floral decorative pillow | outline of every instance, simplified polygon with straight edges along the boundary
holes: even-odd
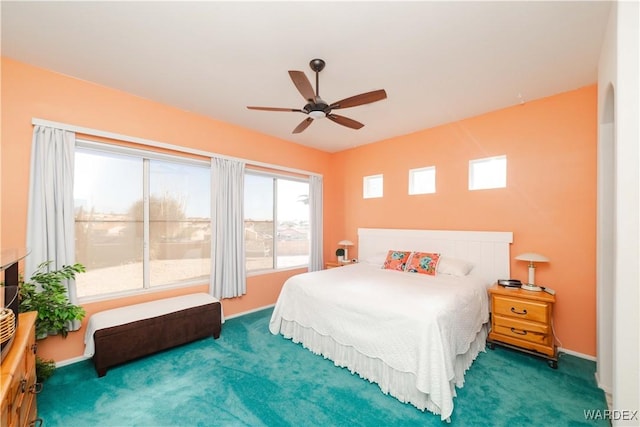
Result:
[[[406,267],[406,271],[412,273],[417,273],[429,275],[434,276],[436,275],[437,267],[440,258],[440,254],[436,253],[417,252],[413,252],[410,260]]]
[[[400,271],[404,271],[406,267],[407,262],[411,254],[411,251],[401,251],[389,250],[388,252],[382,268]]]

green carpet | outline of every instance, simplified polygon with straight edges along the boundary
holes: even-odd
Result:
[[[62,367],[46,382],[38,400],[39,415],[46,426],[248,426],[443,426],[439,416],[419,410],[382,393],[377,386],[283,338],[269,334],[268,325],[272,308],[227,320],[219,340],[205,339],[111,369],[104,378],[98,378],[90,360]],[[451,426],[580,426],[609,425],[607,421],[585,420],[584,410],[606,409],[604,393],[596,386],[594,377],[595,363],[563,354],[557,370],[550,369],[543,360],[503,348],[497,347],[480,354],[466,375],[465,385],[454,400],[454,412],[451,418]]]

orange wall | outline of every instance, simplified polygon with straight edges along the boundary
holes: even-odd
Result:
[[[314,150],[104,87],[81,81],[2,58],[2,181],[0,235],[2,247],[23,246],[25,237],[29,162],[33,117],[93,128],[316,172],[324,175],[324,259],[333,259],[338,240],[347,238],[357,243],[357,227],[504,230],[515,232],[511,255],[529,251],[541,252],[552,260],[537,269],[537,281],[557,290],[556,331],[564,348],[590,355],[595,351],[596,87],[589,87],[461,121],[334,154]],[[273,304],[285,279],[303,269],[249,277],[247,296],[223,301],[224,313],[230,315]],[[468,159],[502,154],[508,155],[508,189],[469,192],[467,188]],[[40,348],[42,356],[62,360],[82,355],[82,330],[63,340],[53,336],[42,342]],[[407,196],[408,169],[431,165],[437,166],[437,193],[433,195]],[[206,289],[202,286],[85,305],[88,314],[117,306]],[[385,198],[362,200],[362,176],[384,173]],[[527,275],[525,263],[512,261],[512,276],[526,280]],[[356,247],[350,250],[350,256],[358,256]]]
[[[596,355],[596,294],[595,273],[596,185],[597,91],[595,85],[407,135],[336,153],[331,160],[341,171],[343,220],[338,224],[342,237],[357,242],[357,227],[377,227],[512,231],[515,239],[511,249],[511,257],[524,252],[536,252],[546,255],[551,262],[537,265],[536,282],[557,290],[555,330],[564,348],[592,356]],[[508,161],[507,189],[468,191],[468,160],[506,154]],[[436,165],[436,194],[408,196],[408,169]],[[384,174],[384,197],[379,199],[362,199],[362,177],[374,174]],[[528,278],[526,262],[511,261],[512,276],[524,280]],[[349,255],[358,253],[355,247]]]
[[[257,133],[252,131],[137,97],[129,94],[34,67],[2,57],[2,107],[1,181],[0,243],[2,247],[23,247],[25,243],[30,154],[32,133],[31,121],[34,117],[148,139],[243,158],[306,170],[326,175],[330,166],[330,154]],[[224,314],[229,315],[273,304],[285,279],[305,269],[249,277],[247,283],[247,294],[242,297],[223,301]],[[39,348],[39,355],[61,361],[83,354],[83,333],[71,333],[65,341],[55,337],[42,341]],[[189,293],[207,287],[196,287],[84,305],[88,313],[165,296]],[[330,221],[334,209],[329,199],[325,203],[327,229],[332,229]]]

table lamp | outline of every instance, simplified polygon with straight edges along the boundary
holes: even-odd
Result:
[[[344,255],[343,262],[347,263],[348,261],[349,263],[348,252],[348,246],[353,246],[353,242],[352,242],[348,240],[342,240],[337,244],[344,246]]]
[[[524,253],[515,257],[516,260],[526,261],[529,262],[528,267],[528,282],[522,284],[522,289],[530,291],[542,291],[541,287],[535,285],[535,262],[549,262],[548,258],[542,255],[535,253]]]

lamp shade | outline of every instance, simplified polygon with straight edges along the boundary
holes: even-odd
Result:
[[[540,287],[535,285],[535,262],[549,262],[548,258],[540,254],[530,252],[521,254],[515,257],[516,260],[527,261],[528,263],[528,282],[522,285],[522,288],[531,291],[540,291],[543,289]]]
[[[513,259],[524,261],[535,262],[549,262],[548,258],[540,254],[529,252],[531,253],[524,253],[517,256]]]

